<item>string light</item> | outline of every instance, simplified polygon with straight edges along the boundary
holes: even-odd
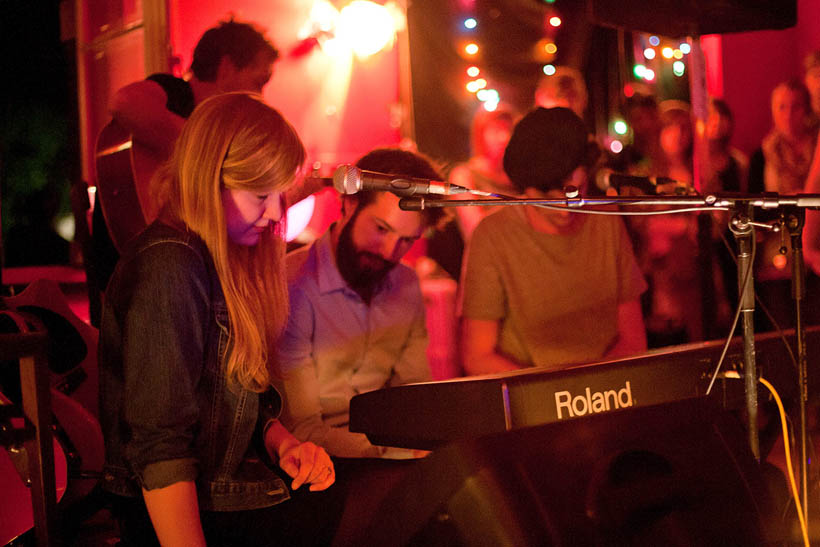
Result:
[[[497,108],[500,102],[500,95],[496,89],[489,88],[490,83],[484,78],[478,78],[483,71],[480,64],[471,64],[465,67],[466,76],[470,79],[464,84],[467,91],[474,94],[486,110],[491,111]],[[554,32],[548,30],[546,36],[536,45],[537,49],[533,50],[534,60],[549,61],[557,54],[558,48],[554,38]],[[461,3],[468,9],[461,17],[461,25],[465,33],[470,33],[478,27],[479,21],[470,11],[470,7],[474,7],[474,2],[466,1]],[[557,0],[541,0],[550,6],[546,19],[547,29],[556,29],[562,25],[562,19],[553,6]],[[475,57],[480,53],[481,45],[473,35],[463,47],[463,54],[469,57]],[[545,75],[552,75],[556,73],[556,66],[552,64],[544,64],[541,69]],[[471,63],[477,63],[473,59]]]

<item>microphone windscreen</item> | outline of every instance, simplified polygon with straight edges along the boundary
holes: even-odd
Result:
[[[361,188],[361,170],[354,166],[348,165],[340,165],[334,173],[333,180],[334,187],[340,194],[356,194]]]

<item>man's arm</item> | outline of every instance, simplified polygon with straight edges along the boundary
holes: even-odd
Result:
[[[415,306],[415,312],[407,340],[394,366],[389,383],[390,387],[410,383],[429,381],[432,379],[431,372],[427,356],[427,350],[429,343],[429,339],[426,326],[426,311],[419,282],[414,273],[412,279],[412,291],[406,300],[406,306]]]
[[[621,357],[645,352],[647,348],[647,344],[646,333],[641,306],[639,299],[620,303],[617,310],[617,322],[618,336],[614,344],[607,352],[604,357],[609,358]]]
[[[310,441],[325,448],[330,455],[338,457],[380,457],[382,450],[369,442],[364,434],[351,432],[345,427],[332,427],[324,421],[321,408],[319,384],[312,359],[284,374],[279,386],[283,394],[284,404],[281,421],[297,438],[303,441]]]
[[[158,83],[151,80],[142,80],[128,85],[118,90],[113,98],[111,106],[111,113],[113,117],[121,126],[132,134],[133,138],[159,157],[167,158],[173,149],[173,145],[180,133],[185,119],[173,113],[166,108],[167,96],[163,88]]]
[[[310,441],[325,448],[330,455],[340,457],[380,457],[381,449],[369,442],[364,434],[350,432],[346,427],[331,427],[323,419],[320,395],[320,385],[316,370],[316,363],[313,356],[313,307],[309,299],[301,290],[293,289],[290,291],[291,303],[291,310],[286,327],[277,345],[278,363],[281,369],[281,378],[276,381],[283,398],[282,423],[297,438],[302,441]]]
[[[462,318],[461,323],[461,333],[462,365],[467,375],[478,375],[511,371],[524,368],[511,360],[499,354],[497,350],[499,327],[499,321]]]

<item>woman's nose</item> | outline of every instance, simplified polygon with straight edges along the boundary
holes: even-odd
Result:
[[[274,193],[267,197],[265,210],[263,217],[268,219],[273,222],[278,222],[282,219],[284,212],[284,207],[279,193]]]

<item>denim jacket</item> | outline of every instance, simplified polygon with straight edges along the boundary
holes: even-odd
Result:
[[[268,507],[289,498],[284,481],[259,459],[267,457],[261,443],[261,429],[268,420],[278,416],[282,401],[274,389],[259,395],[226,380],[226,365],[230,350],[227,307],[211,256],[203,242],[194,234],[155,222],[131,243],[120,260],[106,292],[99,346],[101,420],[107,452],[102,486],[108,491],[125,496],[141,496],[141,489],[159,488],[181,481],[195,480],[201,510],[232,511]]]

